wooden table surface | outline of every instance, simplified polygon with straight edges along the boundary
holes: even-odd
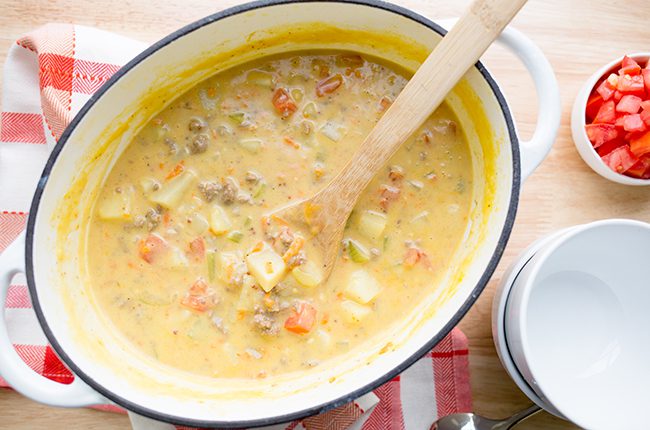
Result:
[[[570,112],[573,100],[584,80],[602,64],[627,52],[650,51],[650,11],[646,0],[530,0],[514,21],[514,26],[523,31],[539,45],[551,62],[559,81],[562,100],[562,124],[553,150],[541,166],[524,185],[514,230],[498,270],[484,293],[460,324],[470,341],[471,380],[475,411],[490,417],[506,416],[530,403],[504,371],[494,349],[490,326],[490,309],[495,288],[505,267],[530,243],[546,233],[568,226],[604,218],[627,217],[650,222],[650,188],[627,187],[606,181],[591,171],[577,155],[570,134]],[[103,2],[68,0],[0,0],[0,63],[4,63],[7,52],[18,36],[40,25],[50,22],[68,22],[92,26],[151,43],[182,26],[204,16],[241,2],[237,0],[178,0]],[[129,427],[125,416],[83,409],[64,410],[39,405],[9,390],[0,390],[0,429],[34,429],[44,427],[74,429],[121,429]],[[531,80],[520,63],[502,48],[492,47],[483,60],[507,95],[521,134],[525,139],[533,132],[536,116],[536,100]],[[400,4],[435,19],[459,15],[469,1],[417,0],[395,0]],[[541,414],[520,425],[520,429],[572,429],[577,427],[546,414]]]

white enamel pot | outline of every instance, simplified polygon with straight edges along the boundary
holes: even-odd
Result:
[[[454,327],[476,300],[492,274],[502,254],[513,225],[522,180],[530,174],[550,150],[559,125],[560,103],[558,88],[552,69],[540,50],[521,33],[508,28],[499,39],[524,61],[535,82],[540,112],[536,131],[530,141],[520,142],[507,103],[488,71],[478,62],[463,79],[464,92],[453,91],[447,100],[458,116],[472,148],[475,204],[465,238],[442,284],[398,324],[385,329],[393,348],[379,353],[384,341],[304,376],[289,375],[252,381],[214,379],[181,373],[163,367],[122,340],[98,310],[83,280],[83,265],[78,253],[88,206],[110,166],[140,126],[155,113],[139,108],[142,99],[162,105],[210,73],[257,56],[286,51],[320,48],[357,50],[414,68],[419,65],[390,43],[390,35],[407,41],[410,46],[430,50],[446,32],[440,26],[408,10],[372,0],[354,1],[263,1],[235,7],[200,20],[159,41],[124,67],[97,92],[70,124],[48,160],[31,207],[26,233],[0,256],[2,299],[13,274],[25,271],[34,308],[43,329],[54,350],[77,377],[72,385],[57,384],[32,373],[12,349],[4,321],[0,322],[0,373],[16,390],[37,401],[52,405],[72,407],[114,402],[135,413],[163,421],[201,427],[247,427],[272,424],[316,414],[351,401],[396,376],[434,346]],[[380,44],[353,36],[361,32],[383,35]],[[297,29],[270,42],[276,29]],[[337,37],[323,38],[317,33],[326,26]]]

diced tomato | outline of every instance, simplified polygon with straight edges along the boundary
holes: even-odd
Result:
[[[623,68],[634,65],[640,67],[637,61],[633,59],[626,55],[624,55],[624,56],[621,63],[621,68]]]
[[[650,130],[642,135],[638,138],[630,141],[630,148],[632,153],[639,157],[650,153]]]
[[[288,117],[294,113],[298,109],[296,104],[289,93],[285,88],[279,88],[275,90],[272,99],[272,103],[277,111],[281,114],[282,117]]]
[[[205,242],[203,237],[198,237],[189,243],[189,250],[188,254],[196,260],[202,260],[205,255]]]
[[[625,116],[619,116],[616,120],[614,125],[619,128],[623,129],[624,125]]]
[[[316,320],[316,309],[308,303],[301,302],[292,310],[292,314],[286,319],[284,326],[287,330],[297,334],[304,334],[309,332],[313,327]]]
[[[634,60],[625,55],[622,61],[621,68],[619,71],[619,75],[625,75],[623,74],[632,75],[637,75],[641,72],[641,68],[638,63]]]
[[[193,310],[200,312],[203,312],[209,309],[215,305],[214,295],[210,290],[207,284],[203,278],[199,277],[190,287],[189,291],[181,300],[181,305]]]
[[[148,263],[152,264],[159,255],[166,249],[167,245],[166,241],[158,235],[151,233],[147,237],[140,240],[138,247],[139,256]]]
[[[636,114],[639,110],[641,106],[642,100],[640,97],[632,95],[624,95],[618,103],[616,107],[616,111],[626,113],[632,114]]]
[[[624,94],[621,92],[617,90],[614,93],[613,100],[618,103],[622,98]]]
[[[627,145],[627,143],[624,139],[620,138],[605,143],[596,149],[596,150],[600,157],[608,154],[620,146]]]
[[[598,112],[593,122],[594,123],[608,123],[613,124],[616,119],[615,104],[613,100],[610,100],[603,103]]]
[[[637,178],[644,179],[650,179],[650,154],[640,158],[638,162],[633,166],[627,170],[626,174]]]
[[[339,74],[335,74],[324,79],[318,82],[316,86],[316,93],[319,98],[325,95],[333,92],[337,90],[343,83],[343,77]]]
[[[643,70],[642,71],[642,77],[644,81],[645,89],[648,94],[650,94],[650,68],[645,67],[647,68]]]
[[[642,110],[646,110],[650,111],[650,99],[648,100],[642,101],[640,106]]]
[[[601,96],[604,101],[611,99],[615,92],[617,87],[618,79],[617,75],[612,74],[599,85],[596,90],[599,95]]]
[[[625,172],[637,163],[640,160],[632,153],[627,145],[619,147],[608,154],[602,157],[603,162],[608,166],[614,171],[621,174]]]
[[[599,94],[594,94],[587,100],[586,111],[586,118],[587,122],[591,122],[596,116],[599,110],[603,103],[603,97]],[[388,108],[386,107],[384,110]]]
[[[639,114],[632,114],[624,116],[623,127],[625,131],[632,132],[644,132],[647,128],[645,124],[641,118]]]
[[[645,109],[640,113],[640,117],[642,121],[646,124],[646,126],[650,127],[650,109]]]
[[[606,143],[617,138],[620,135],[615,125],[609,124],[589,124],[585,126],[585,130],[589,139],[594,147],[597,148]]]
[[[623,93],[627,94],[636,95],[640,97],[645,97],[644,78],[640,75],[635,76],[623,75],[618,81],[617,90]]]

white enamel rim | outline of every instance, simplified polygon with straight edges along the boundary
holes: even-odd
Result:
[[[548,389],[552,384],[542,371],[539,363],[532,351],[530,337],[528,333],[528,314],[531,304],[530,300],[533,289],[535,289],[538,276],[545,266],[545,262],[565,244],[573,238],[587,232],[594,234],[600,229],[610,227],[642,229],[650,232],[650,224],[640,221],[628,219],[606,219],[569,228],[554,235],[541,243],[537,252],[531,254],[531,258],[524,262],[520,271],[521,276],[515,278],[512,284],[507,298],[503,318],[505,322],[503,335],[514,364],[528,385],[541,400],[553,410],[557,411],[559,416],[570,421],[583,428],[596,429],[611,429],[611,421],[603,426],[591,417],[591,410],[587,405],[582,405],[580,410],[564,403],[553,396],[553,390]],[[624,428],[636,422],[636,417],[629,416],[626,421],[620,423]],[[623,386],[637,383],[632,381],[622,381]],[[610,386],[593,387],[602,390],[608,390]],[[642,342],[642,337],[637,340]],[[572,351],[566,351],[569,355]]]
[[[497,288],[492,304],[492,331],[493,339],[499,359],[509,375],[522,392],[533,402],[548,412],[560,418],[565,418],[554,407],[534,391],[519,370],[513,359],[505,334],[505,313],[507,301],[514,282],[524,266],[540,249],[571,229],[567,228],[550,234],[535,241],[515,259],[505,272]]]
[[[572,111],[571,120],[571,126],[573,141],[578,152],[587,165],[604,178],[620,184],[636,186],[646,186],[650,185],[650,179],[642,179],[629,177],[615,172],[605,165],[589,140],[585,130],[586,121],[585,116],[586,104],[591,93],[596,84],[603,76],[607,75],[620,65],[623,56],[610,62],[599,69],[588,79],[580,90],[575,100]],[[644,64],[650,59],[650,52],[630,53],[628,56],[633,59]]]
[[[131,72],[132,68],[170,43],[180,39],[195,30],[240,13],[273,6],[296,5],[291,1],[262,1],[232,8],[197,22],[164,39],[137,57],[111,80],[82,110],[69,127],[49,159],[30,211],[26,249],[28,283],[39,320],[50,342],[59,356],[78,376],[70,386],[53,383],[35,375],[27,376],[30,371],[16,354],[0,354],[0,374],[13,373],[7,380],[18,390],[27,396],[41,402],[58,406],[80,406],[110,402],[95,391],[97,391],[131,411],[157,419],[192,426],[250,427],[286,421],[325,411],[345,403],[369,391],[402,371],[427,351],[455,325],[478,297],[495,268],[504,248],[513,224],[520,182],[517,140],[509,110],[498,88],[485,69],[478,63],[477,68],[492,89],[508,126],[512,153],[512,184],[509,207],[497,245],[470,295],[463,297],[446,324],[412,355],[395,364],[392,369],[370,383],[360,385],[342,395],[331,398],[326,402],[306,407],[297,403],[291,412],[279,415],[270,413],[258,419],[231,421],[193,418],[182,414],[169,414],[165,409],[145,407],[126,399],[127,393],[112,392],[83,371],[60,344],[52,330],[44,311],[48,305],[39,301],[33,270],[34,255],[40,247],[33,240],[34,230],[38,222],[37,212],[52,169],[66,140],[83,120],[84,116],[114,83]],[[540,114],[537,130],[530,142],[521,142],[522,156],[522,174],[524,178],[540,163],[552,146],[559,123],[560,109],[559,93],[552,69],[540,50],[520,33],[508,28],[502,41],[520,56],[533,75],[539,96]],[[437,26],[421,16],[396,6],[370,0],[366,1],[339,1],[335,4],[374,8],[394,14],[396,18],[408,18],[432,32],[440,32]],[[5,295],[12,274],[24,270],[25,261],[17,258],[23,245],[19,238],[0,258],[1,287]],[[10,345],[3,319],[0,324],[0,345]]]

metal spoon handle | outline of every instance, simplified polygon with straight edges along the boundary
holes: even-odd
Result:
[[[492,429],[494,430],[506,430],[510,429],[522,421],[534,415],[542,410],[539,406],[533,405],[528,408],[523,410],[516,413],[510,417],[504,420]]]

